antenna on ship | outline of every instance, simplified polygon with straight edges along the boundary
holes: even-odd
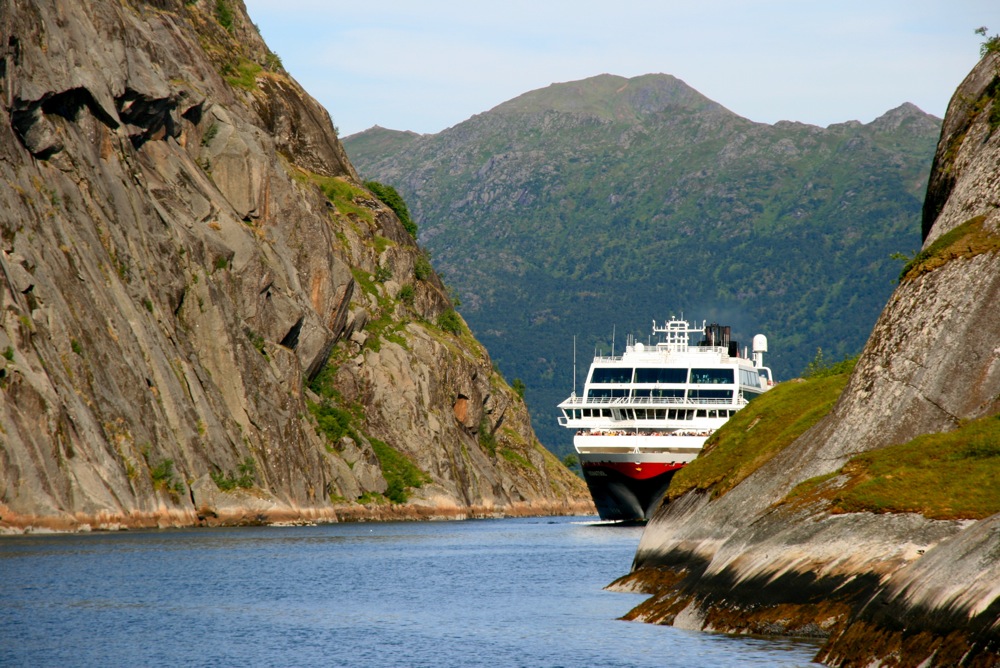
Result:
[[[573,340],[573,378],[572,395],[575,396],[576,384],[576,335],[574,335]]]

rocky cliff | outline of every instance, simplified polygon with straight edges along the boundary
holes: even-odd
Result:
[[[489,357],[453,310],[447,291],[398,217],[360,184],[325,111],[289,77],[258,35],[239,0],[38,0],[1,0],[0,16],[0,527],[76,528],[405,515],[417,517],[573,511],[589,507],[585,487],[537,443],[522,401],[494,370]]]
[[[960,431],[974,422],[984,426],[986,437],[958,444],[971,452],[962,471],[993,470],[998,457],[996,417],[1000,412],[1000,125],[1000,54],[989,54],[959,87],[949,108],[935,158],[925,209],[924,247],[904,271],[842,394],[827,416],[730,489],[693,489],[661,507],[642,537],[632,572],[614,586],[654,594],[631,618],[696,628],[738,632],[805,634],[827,639],[818,658],[832,665],[996,665],[1000,658],[1000,518],[949,508],[936,512],[905,512],[897,508],[846,507],[835,500],[858,482],[863,458],[931,442],[927,435]],[[973,484],[997,511],[996,480]],[[921,475],[947,470],[948,458],[942,451]]]

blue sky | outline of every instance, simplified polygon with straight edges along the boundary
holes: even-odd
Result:
[[[906,101],[941,117],[954,90],[977,61],[982,38],[973,31],[987,25],[992,35],[1000,32],[1000,0],[842,0],[834,3],[811,0],[716,0],[709,2],[666,0],[512,0],[484,3],[473,0],[383,0],[376,2],[332,2],[328,0],[245,0],[250,16],[289,72],[328,110],[343,137],[376,125],[433,134],[530,90],[605,73],[628,77],[657,72],[671,74],[739,115],[761,122],[792,120],[824,126],[849,120],[868,122]]]

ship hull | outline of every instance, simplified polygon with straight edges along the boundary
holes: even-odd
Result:
[[[580,455],[584,477],[599,514],[602,520],[627,522],[646,521],[652,516],[664,495],[674,474],[684,464],[658,462],[649,458],[635,458],[631,461],[621,461],[619,457],[608,457]]]

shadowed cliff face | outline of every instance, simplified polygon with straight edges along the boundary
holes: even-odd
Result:
[[[585,488],[537,444],[524,409],[476,342],[433,325],[451,304],[434,273],[414,271],[422,254],[393,213],[360,185],[325,111],[284,72],[237,2],[1,1],[0,12],[0,527],[42,524],[59,527],[169,524],[366,515],[353,501],[389,487],[370,439],[380,440],[427,472],[431,481],[411,493],[411,516],[504,512],[556,512],[587,507]],[[307,385],[325,371],[335,397],[354,415],[351,434],[333,444],[316,432]],[[494,431],[491,449],[480,445],[483,426]]]
[[[934,212],[923,250],[887,304],[838,403],[830,414],[732,490],[712,500],[703,492],[691,492],[659,510],[642,537],[632,573],[615,586],[655,594],[632,613],[633,618],[698,628],[761,633],[805,633],[829,638],[819,658],[834,665],[915,665],[919,663],[987,665],[1000,660],[1000,603],[1000,548],[995,517],[982,520],[932,520],[916,514],[830,513],[828,501],[788,503],[785,495],[802,480],[835,472],[855,454],[907,442],[922,434],[952,431],[964,420],[1000,414],[1000,211],[1000,133],[991,111],[1000,103],[1000,57],[990,54],[969,76],[953,97],[937,153],[925,212]],[[960,242],[953,234],[969,230]]]

